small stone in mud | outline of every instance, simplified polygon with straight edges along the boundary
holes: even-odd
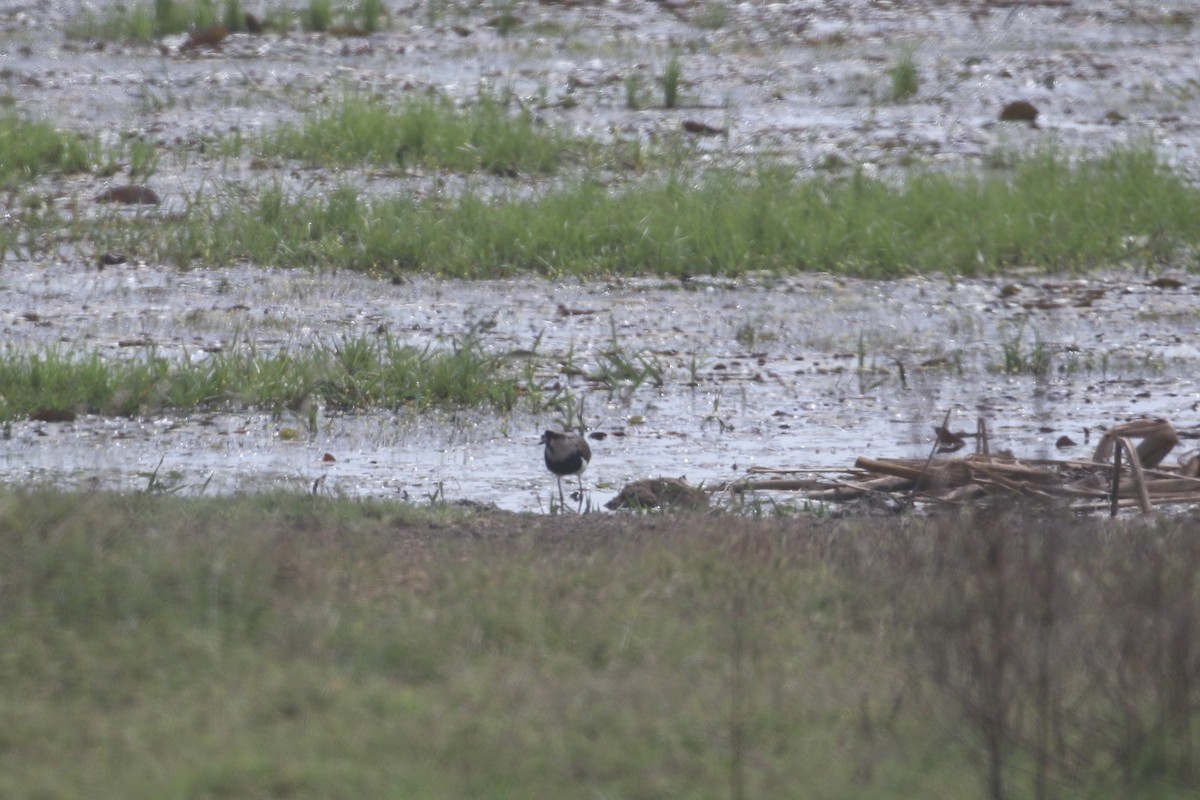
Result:
[[[1076,443],[1069,436],[1063,435],[1058,438],[1055,445],[1059,449],[1064,449],[1076,446]]]
[[[716,127],[700,121],[690,119],[682,121],[682,129],[691,134],[710,136],[721,135],[726,131],[722,128]]]
[[[106,252],[100,254],[97,259],[97,265],[100,270],[107,266],[113,266],[126,263],[128,259],[124,254]]]
[[[1031,127],[1037,127],[1036,120],[1039,113],[1036,107],[1026,101],[1015,101],[1007,104],[1001,111],[998,119],[1003,122],[1028,122]]]
[[[148,187],[140,185],[128,185],[124,186],[110,187],[95,197],[94,201],[98,203],[112,202],[126,204],[158,205],[161,201],[157,194]]]

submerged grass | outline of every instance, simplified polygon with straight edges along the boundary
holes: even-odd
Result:
[[[764,168],[749,176],[725,171],[665,180],[615,192],[589,180],[528,199],[485,198],[470,192],[454,200],[419,201],[409,197],[377,198],[345,185],[325,196],[288,198],[278,189],[268,190],[255,206],[223,205],[207,220],[195,212],[179,228],[161,225],[143,235],[157,237],[158,256],[178,263],[225,264],[244,261],[285,266],[347,268],[388,273],[413,271],[465,277],[494,276],[520,272],[550,274],[735,274],[761,269],[788,271],[820,270],[883,278],[930,272],[972,275],[997,273],[1014,266],[1077,271],[1118,262],[1131,255],[1130,241],[1142,242],[1137,257],[1167,261],[1200,242],[1200,192],[1159,163],[1148,149],[1130,149],[1075,163],[1050,150],[1022,160],[1008,174],[956,176],[915,171],[899,186],[857,174],[845,180],[800,179],[787,169]]]
[[[0,354],[0,421],[35,413],[68,412],[131,416],[151,410],[209,408],[233,405],[274,410],[300,409],[309,399],[327,404],[331,409],[348,409],[484,405],[507,411],[515,406],[522,392],[518,379],[504,376],[497,361],[484,353],[472,336],[448,349],[414,348],[387,338],[381,340],[362,338],[347,340],[336,346],[296,352],[263,353],[235,347],[217,354],[202,354],[176,363],[151,351],[136,360],[109,360],[96,351],[83,356],[52,349],[37,353],[10,351]]]
[[[1195,796],[1196,666],[1189,658],[1200,613],[1194,576],[1200,549],[1185,523],[1123,530],[1053,517],[850,523],[645,517],[521,517],[283,495],[206,499],[0,490],[0,681],[0,795],[98,800],[161,797],[602,797],[1036,797],[1038,781],[1091,798]],[[996,698],[1007,704],[1004,718],[991,718]],[[1038,739],[1039,723],[1056,738]]]

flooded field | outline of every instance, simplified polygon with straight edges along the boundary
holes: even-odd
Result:
[[[135,358],[149,347],[182,360],[237,344],[293,350],[386,332],[401,341],[434,346],[477,329],[487,351],[518,365],[532,359],[540,383],[570,389],[592,433],[593,461],[585,479],[595,506],[635,478],[664,475],[710,484],[740,476],[749,466],[847,468],[857,456],[925,456],[933,427],[950,409],[956,430],[986,419],[995,447],[1031,457],[1084,457],[1095,445],[1099,429],[1138,415],[1162,416],[1193,437],[1200,408],[1199,282],[1180,268],[1136,262],[1087,278],[1045,278],[1035,268],[999,281],[916,278],[884,283],[811,276],[569,283],[530,279],[464,282],[419,277],[397,284],[352,274],[247,268],[185,271],[146,262],[98,268],[66,251],[56,260],[30,260],[10,252],[0,266],[0,329],[5,347],[98,350],[113,358]],[[1200,42],[1188,3],[827,3],[659,4],[621,2],[598,5],[516,4],[522,26],[506,36],[487,24],[493,6],[394,7],[390,29],[364,38],[299,33],[231,36],[220,50],[180,53],[178,39],[157,47],[64,40],[61,26],[91,4],[29,3],[0,10],[0,64],[13,105],[78,131],[159,141],[165,155],[152,181],[168,214],[197,188],[262,181],[249,161],[199,158],[203,144],[238,131],[248,136],[297,116],[315,100],[365,88],[390,98],[431,89],[469,98],[483,85],[506,86],[537,103],[539,120],[598,138],[661,138],[691,119],[728,132],[702,141],[701,154],[714,163],[740,164],[767,153],[814,172],[861,164],[878,173],[912,165],[978,167],[1002,152],[1052,144],[1083,153],[1144,139],[1183,174],[1200,179]],[[553,413],[498,417],[486,412],[331,415],[319,409],[314,432],[306,418],[237,412],[64,422],[15,421],[0,443],[0,480],[86,487],[224,492],[280,486],[358,496],[477,501],[515,510],[545,510],[556,485],[541,463],[539,432],[562,423]],[[682,53],[685,101],[680,109],[626,107],[629,78],[652,90],[672,47]],[[886,103],[887,68],[903,47],[912,47],[923,81],[915,99]],[[454,179],[413,170],[401,176],[361,176],[393,191],[452,192]],[[603,386],[591,379],[615,352],[643,366],[644,379]],[[63,203],[96,195],[108,181],[90,174],[45,183]],[[294,191],[318,192],[344,175],[294,169],[283,176]],[[1001,107],[1021,99],[1039,108],[1038,126],[996,122]]]
[[[383,330],[408,343],[430,344],[480,329],[486,349],[516,362],[535,357],[544,386],[564,385],[580,401],[589,428],[605,438],[592,441],[594,459],[587,475],[594,503],[609,499],[626,481],[663,474],[709,484],[739,476],[748,466],[848,468],[858,455],[919,457],[928,451],[931,427],[952,409],[952,427],[973,429],[976,416],[986,419],[996,447],[1033,457],[1084,457],[1096,444],[1096,428],[1141,415],[1167,417],[1188,436],[1199,407],[1196,289],[1155,286],[1146,278],[1105,276],[1076,281],[842,281],[820,276],[733,283],[636,281],[620,285],[556,284],[536,280],[464,282],[423,280],[395,287],[357,276],[252,270],[181,273],[134,266],[76,273],[56,284],[37,269],[23,275],[11,266],[0,284],[6,335],[42,344],[77,345],[115,354],[147,347],[189,358],[242,340],[294,350]],[[453,415],[322,414],[313,436],[303,415],[207,414],[126,420],[83,418],[67,423],[17,422],[0,454],[4,479],[139,489],[151,486],[226,491],[283,484],[305,491],[322,477],[325,490],[354,495],[475,500],[517,510],[545,507],[555,483],[542,464],[537,438],[558,419],[464,411]],[[641,358],[652,377],[611,387],[589,382],[613,351]],[[1045,357],[1051,365],[1046,375],[1020,374],[1021,361]],[[1061,451],[1053,445],[1064,434],[1078,445]]]

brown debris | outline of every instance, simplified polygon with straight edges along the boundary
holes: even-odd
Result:
[[[615,498],[606,503],[606,507],[612,510],[621,509],[647,510],[656,508],[680,510],[705,510],[708,506],[708,494],[703,489],[690,486],[686,481],[676,478],[651,478],[628,483]]]
[[[98,203],[106,203],[110,202],[126,204],[158,205],[161,201],[157,194],[147,186],[141,185],[126,185],[122,186],[111,187],[102,192],[93,199]]]
[[[725,133],[724,129],[700,121],[688,119],[683,121],[681,124],[684,131],[692,134],[699,135],[712,136],[721,135]]]
[[[1140,464],[1150,469],[1160,464],[1167,454],[1180,442],[1173,427],[1168,421],[1161,419],[1142,419],[1115,426],[1107,431],[1102,438],[1093,456],[1093,461],[1102,462],[1110,459],[1116,439],[1134,437],[1141,438],[1142,442],[1137,449],[1137,454]]]
[[[179,49],[180,53],[204,47],[212,49],[220,49],[222,43],[229,34],[228,30],[224,25],[217,23],[201,30],[193,31]]]
[[[871,497],[908,497],[908,504],[965,505],[996,496],[1014,496],[1061,499],[1078,511],[1108,511],[1115,515],[1120,508],[1137,508],[1144,514],[1152,514],[1155,507],[1170,504],[1200,504],[1200,456],[1194,454],[1179,467],[1162,466],[1164,460],[1181,440],[1169,421],[1161,419],[1140,419],[1113,426],[1105,433],[1090,460],[1021,459],[1009,453],[988,453],[986,425],[980,420],[975,434],[949,434],[946,421],[934,428],[936,436],[928,459],[893,459],[859,456],[851,470],[757,469],[744,478],[714,487],[713,491],[741,492],[762,490],[795,491],[814,501],[845,503]],[[934,458],[948,440],[976,438],[976,453],[960,458]],[[817,475],[811,478],[778,477],[785,474],[806,473]],[[770,473],[771,478],[759,479],[752,475]]]

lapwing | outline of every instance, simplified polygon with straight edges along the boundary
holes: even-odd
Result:
[[[546,466],[557,478],[561,504],[565,504],[561,482],[562,477],[574,475],[579,479],[580,502],[582,503],[582,473],[586,470],[591,458],[590,448],[584,436],[575,434],[546,430],[539,441],[544,447],[544,458]]]

